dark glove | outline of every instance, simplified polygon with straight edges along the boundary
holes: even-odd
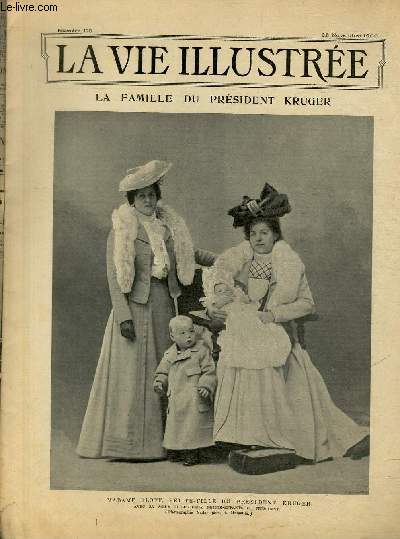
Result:
[[[120,326],[121,335],[127,339],[128,339],[133,342],[135,341],[136,337],[135,331],[134,324],[132,320],[126,320],[121,323]]]

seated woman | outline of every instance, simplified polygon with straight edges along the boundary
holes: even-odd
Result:
[[[257,302],[260,308],[259,317],[264,323],[273,322],[283,325],[292,341],[291,350],[284,366],[276,367],[253,368],[252,361],[239,367],[232,366],[222,349],[218,368],[218,386],[215,403],[214,441],[251,446],[294,449],[299,457],[315,462],[346,455],[358,457],[365,453],[367,448],[368,431],[358,425],[334,405],[320,374],[312,363],[308,354],[299,344],[294,321],[314,312],[314,303],[305,274],[305,268],[298,254],[282,239],[279,218],[291,210],[286,195],[279,194],[270,186],[266,184],[258,201],[247,199],[240,205],[229,212],[234,218],[234,226],[243,226],[246,240],[238,245],[229,249],[217,258],[215,266],[230,272],[234,278],[248,294],[251,300]],[[223,319],[227,316],[222,310],[210,307],[209,311],[210,317]]]
[[[219,333],[217,344],[221,351],[220,361],[228,366],[251,368],[278,367],[284,365],[291,350],[291,343],[287,334],[280,324],[276,324],[272,322],[266,324],[260,320],[258,301],[254,302],[245,294],[240,287],[234,285],[233,276],[222,268],[213,266],[215,268],[203,268],[203,280],[208,284],[204,286],[206,295],[202,300],[205,307],[215,306],[226,312],[227,316],[224,329]]]

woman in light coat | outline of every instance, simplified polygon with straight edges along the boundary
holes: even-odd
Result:
[[[92,458],[110,457],[137,460],[152,460],[164,458],[163,439],[163,417],[160,399],[153,391],[153,375],[165,351],[170,345],[168,324],[174,313],[174,304],[180,294],[181,285],[190,285],[194,277],[195,261],[204,265],[212,264],[214,256],[204,251],[194,251],[190,235],[183,219],[169,206],[162,204],[159,182],[172,165],[162,161],[152,161],[144,165],[130,170],[120,185],[120,191],[126,192],[128,200],[112,213],[113,226],[107,242],[107,273],[112,309],[105,331],[100,356],[83,423],[77,451],[80,456]]]
[[[283,325],[292,341],[291,351],[283,367],[253,368],[237,368],[229,366],[229,358],[225,357],[222,348],[218,365],[218,386],[215,403],[214,441],[242,445],[293,449],[299,457],[315,462],[348,454],[356,457],[361,444],[365,447],[368,430],[359,426],[335,406],[320,374],[299,342],[295,320],[310,314],[315,310],[313,298],[306,278],[304,265],[298,255],[282,238],[279,217],[291,211],[286,195],[279,194],[267,183],[258,201],[246,199],[229,213],[234,217],[234,226],[244,226],[246,240],[238,245],[229,249],[217,258],[215,266],[229,271],[237,282],[259,306],[259,317],[265,323],[272,322]],[[223,313],[211,309],[210,316],[224,318]]]

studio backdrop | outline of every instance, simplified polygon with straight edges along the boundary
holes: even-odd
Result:
[[[171,161],[173,165],[162,186],[162,199],[177,209],[189,226],[195,246],[219,253],[242,240],[242,230],[232,228],[232,218],[227,215],[228,209],[238,204],[244,195],[257,197],[266,181],[289,197],[293,211],[281,219],[284,237],[302,257],[320,318],[306,325],[306,341],[312,360],[323,376],[336,404],[358,421],[365,422],[369,412],[370,376],[370,352],[373,118],[367,117],[333,116],[300,116],[83,112],[57,112],[55,118],[52,360],[52,439],[60,433],[76,446],[96,367],[105,326],[111,306],[107,285],[105,257],[107,235],[111,226],[111,212],[123,202],[123,194],[118,192],[118,184],[128,169],[154,159]],[[57,452],[52,452],[52,469],[58,467]]]

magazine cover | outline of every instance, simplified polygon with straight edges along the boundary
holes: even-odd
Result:
[[[399,475],[398,392],[398,198],[396,186],[398,131],[397,6],[395,2],[278,3],[246,2],[151,2],[146,5],[125,0],[111,6],[107,2],[0,3],[7,16],[7,124],[2,403],[2,532],[5,539],[187,537],[200,538],[257,537],[398,538]]]

